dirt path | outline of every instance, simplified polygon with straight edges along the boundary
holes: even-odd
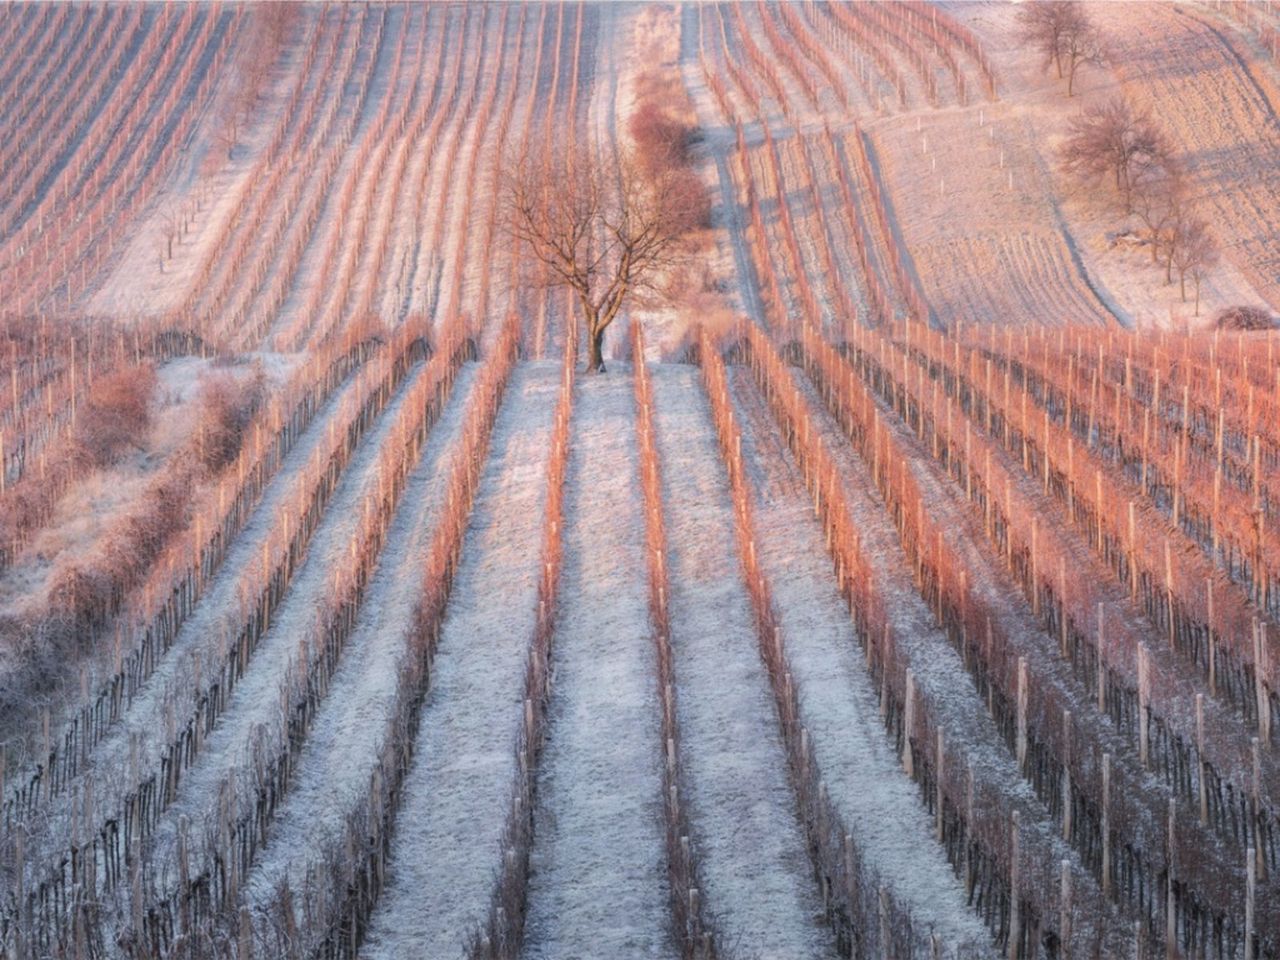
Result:
[[[579,380],[574,442],[566,482],[565,556],[551,665],[554,681],[548,735],[541,760],[523,957],[550,960],[605,957],[661,957],[670,954],[668,896],[661,802],[662,762],[654,655],[648,616],[643,513],[635,488],[637,472],[632,384],[628,370],[616,363],[608,375]]]
[[[467,935],[483,920],[498,858],[515,758],[511,747],[522,715],[521,692],[527,645],[534,623],[539,554],[538,547],[552,417],[559,384],[558,363],[525,363],[516,368],[496,424],[491,451],[467,533],[434,664],[432,687],[423,709],[413,765],[406,779],[386,888],[372,918],[362,956],[368,960],[414,957],[463,957]]]

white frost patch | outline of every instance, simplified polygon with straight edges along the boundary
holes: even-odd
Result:
[[[400,660],[422,586],[422,561],[444,506],[449,471],[477,373],[477,364],[466,364],[460,372],[450,398],[409,479],[360,611],[360,618],[330,687],[334,694],[326,698],[314,722],[297,766],[296,780],[282,808],[278,810],[258,867],[247,882],[252,896],[268,899],[285,880],[300,890],[307,866],[316,861],[326,838],[338,837],[346,815],[366,790],[393,704]]]
[[[432,687],[423,708],[413,765],[406,779],[386,888],[372,919],[362,955],[366,959],[463,957],[467,934],[486,916],[516,763],[512,747],[522,715],[524,666],[534,621],[541,526],[553,414],[559,383],[558,363],[526,363],[516,367],[495,427],[491,450],[468,529],[434,664]]]
[[[721,938],[736,956],[832,957],[834,940],[822,920],[821,897],[812,875],[765,668],[760,658],[751,602],[743,580],[735,537],[733,502],[706,398],[695,366],[671,365],[654,367],[656,437],[661,461],[671,589],[669,600],[687,800],[706,906]]]
[[[825,548],[823,532],[801,487],[799,494],[757,500],[756,526],[761,562],[770,580],[802,706],[816,756],[832,798],[865,861],[873,867],[896,899],[912,912],[921,928],[932,927],[946,944],[989,944],[990,937],[977,915],[967,908],[964,892],[940,844],[932,841],[934,824],[919,796],[919,789],[903,771],[880,718],[878,696],[864,664],[848,611],[838,591]],[[744,416],[743,456],[756,455],[762,439],[753,432],[759,422]]]
[[[662,957],[671,953],[662,802],[662,756],[656,658],[648,616],[644,516],[639,490],[633,388],[628,366],[617,362],[604,376],[583,376],[578,382],[565,501],[564,560],[551,662],[554,682],[549,731],[540,764],[524,956],[549,960]]]

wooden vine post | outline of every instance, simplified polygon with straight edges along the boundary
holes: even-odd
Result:
[[[1009,960],[1019,960],[1022,935],[1021,919],[1020,872],[1020,812],[1013,811],[1010,830],[1010,881],[1009,928],[1007,956]]]
[[[1074,914],[1073,901],[1072,878],[1069,859],[1062,859],[1060,863],[1059,948],[1061,960],[1071,960],[1072,923]]]
[[[914,676],[912,670],[907,670],[906,674],[904,704],[903,709],[903,741],[901,758],[904,770],[909,778],[914,779],[914,761],[911,740],[911,735],[914,724],[915,702],[916,693]]]
[[[1027,729],[1028,715],[1028,669],[1026,657],[1019,657],[1017,667],[1016,724],[1016,761],[1020,774],[1025,775],[1028,743]]]
[[[1138,683],[1139,758],[1143,769],[1149,769],[1149,730],[1150,672],[1149,655],[1145,645],[1139,643],[1137,653]]]
[[[1110,753],[1104,753],[1102,763],[1102,806],[1101,817],[1102,851],[1101,876],[1103,897],[1109,898],[1111,894],[1111,858],[1110,813],[1111,757]]]

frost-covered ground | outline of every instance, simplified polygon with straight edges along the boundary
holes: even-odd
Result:
[[[94,799],[101,816],[114,815],[122,796],[137,785],[129,780],[131,750],[137,756],[140,770],[159,753],[165,742],[154,733],[163,730],[168,712],[185,717],[194,698],[193,679],[197,663],[214,664],[220,645],[240,609],[243,578],[258,566],[281,511],[287,508],[301,476],[327,444],[335,424],[358,391],[355,377],[331,397],[297,441],[264,491],[261,500],[223,560],[221,567],[152,674],[121,720],[89,754],[89,763],[80,779],[93,782]],[[66,821],[78,792],[74,789],[66,791],[50,805],[45,825],[53,828]],[[38,831],[30,837],[29,857],[34,861],[43,841]]]
[[[523,675],[535,616],[542,508],[554,407],[559,385],[558,363],[525,363],[514,373],[495,427],[491,450],[472,515],[434,663],[432,685],[422,711],[414,759],[406,779],[386,888],[373,916],[363,956],[375,960],[409,957],[462,958],[468,935],[483,921],[497,865],[515,761],[512,748],[522,715]]]
[[[696,366],[663,364],[653,370],[656,440],[661,461],[671,589],[669,603],[687,803],[707,910],[722,945],[738,957],[800,956],[818,958],[832,954],[831,933],[821,924],[821,895],[812,874],[788,776],[787,762],[736,545],[732,499],[707,399]]]
[[[461,369],[450,398],[408,482],[361,609],[360,617],[330,687],[339,694],[327,697],[310,730],[288,798],[276,812],[266,847],[246,884],[251,892],[268,898],[286,880],[297,889],[325,841],[339,833],[345,814],[364,792],[380,745],[375,738],[384,731],[395,690],[397,670],[422,586],[421,561],[442,511],[454,446],[460,435],[478,367],[469,363]]]
[[[632,379],[623,364],[613,364],[605,377],[581,377],[576,388],[573,444],[566,478],[564,549],[555,635],[550,661],[554,679],[548,731],[539,770],[524,957],[545,960],[586,960],[598,957],[666,957],[671,955],[662,802],[662,756],[656,658],[648,614],[644,516],[637,488],[638,464]]]

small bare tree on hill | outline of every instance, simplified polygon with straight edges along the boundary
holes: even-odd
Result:
[[[1062,54],[1068,81],[1068,97],[1074,96],[1074,85],[1079,68],[1085,65],[1104,67],[1107,60],[1107,51],[1105,41],[1100,29],[1086,19],[1066,32],[1062,41]]]
[[[1106,58],[1105,42],[1101,32],[1089,18],[1080,0],[1042,0],[1023,5],[1018,12],[1021,39],[1033,46],[1043,56],[1043,67],[1046,71],[1051,63],[1055,65],[1058,78],[1068,80],[1067,96],[1073,96],[1075,79],[1080,67],[1086,65],[1104,65]]]
[[[1082,7],[1078,0],[1043,0],[1022,5],[1018,10],[1019,32],[1020,38],[1034,47],[1043,57],[1043,69],[1047,70],[1050,63],[1056,66],[1058,79],[1063,79],[1062,58],[1062,42],[1064,35],[1073,24],[1084,16]]]
[[[1170,264],[1178,270],[1181,299],[1184,304],[1187,298],[1186,282],[1189,275],[1193,281],[1195,298],[1195,316],[1199,314],[1200,285],[1203,278],[1218,261],[1219,252],[1206,220],[1192,210],[1179,219],[1174,228],[1175,237],[1170,249]]]
[[[1087,107],[1070,121],[1068,136],[1060,152],[1062,166],[1065,171],[1083,180],[1111,176],[1124,213],[1134,212],[1135,185],[1138,181],[1151,178],[1153,171],[1169,169],[1172,152],[1164,135],[1147,109],[1135,109],[1122,96],[1115,96]]]
[[[1187,187],[1181,169],[1175,158],[1169,157],[1164,163],[1135,171],[1131,181],[1131,201],[1132,211],[1147,229],[1151,250],[1151,259],[1153,264],[1158,261],[1167,231],[1181,209],[1185,208]]]
[[[696,228],[704,207],[699,201],[703,185],[678,164],[641,162],[632,151],[621,152],[615,161],[601,158],[585,146],[544,164],[538,154],[524,154],[511,161],[503,199],[505,227],[511,238],[526,245],[534,260],[548,268],[547,284],[571,289],[578,303],[587,334],[589,374],[605,372],[602,349],[604,334],[629,298],[643,291],[663,298],[666,294],[665,280],[687,259],[689,233]]]

